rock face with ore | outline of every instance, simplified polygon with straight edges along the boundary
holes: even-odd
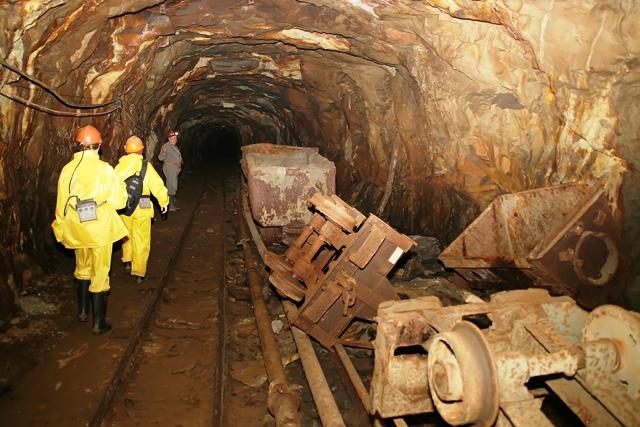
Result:
[[[561,183],[594,181],[604,187],[623,230],[630,258],[638,264],[640,229],[640,148],[640,4],[634,1],[426,0],[310,0],[179,1],[45,0],[4,2],[0,7],[0,56],[3,62],[0,85],[0,302],[0,321],[6,320],[14,310],[20,291],[28,284],[34,267],[56,247],[50,230],[58,172],[74,151],[73,134],[76,127],[90,123],[100,129],[104,137],[103,158],[114,163],[127,137],[135,133],[146,141],[148,153],[156,153],[169,128],[180,128],[183,151],[195,153],[219,128],[235,133],[243,144],[260,142],[319,147],[319,152],[337,164],[337,194],[364,211],[381,211],[390,224],[413,234],[435,235],[447,244],[497,195]]]

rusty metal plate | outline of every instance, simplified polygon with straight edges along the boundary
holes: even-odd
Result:
[[[312,215],[307,202],[312,195],[318,192],[329,194],[335,193],[335,167],[333,163],[319,154],[317,148],[297,147],[266,144],[255,144],[242,147],[242,169],[247,179],[247,184],[252,216],[261,227],[277,227],[308,223]]]
[[[331,349],[354,318],[373,320],[380,302],[399,299],[386,276],[401,257],[415,244],[413,240],[395,230],[374,215],[366,217],[335,195],[329,196],[317,193],[309,200],[318,211],[286,251],[283,257],[269,252],[264,261],[272,271],[270,281],[278,290],[280,294],[296,301],[304,300],[293,323],[299,328],[315,338],[326,347]]]
[[[429,395],[429,389],[428,378],[426,374],[428,360],[425,352],[420,352],[420,346],[437,332],[428,325],[428,320],[414,311],[409,314],[397,313],[390,316],[379,317],[376,338],[374,344],[375,360],[373,377],[371,383],[371,391],[372,413],[377,413],[384,418],[392,418],[400,416],[433,412],[434,408]]]
[[[585,425],[616,426],[621,426],[622,424],[612,416],[606,408],[587,391],[584,388],[574,381],[569,380],[565,378],[550,379],[546,382],[555,394],[567,404]]]
[[[349,260],[360,268],[364,268],[379,249],[386,237],[384,231],[374,225],[370,230],[368,235],[365,241],[358,250],[351,253]]]
[[[348,232],[352,232],[363,223],[366,217],[357,210],[346,203],[337,196],[331,194],[328,198],[326,194],[316,193],[309,200],[316,210],[321,213],[333,222],[341,227]]]
[[[316,287],[310,288],[300,309],[295,324],[328,348],[332,347],[355,317],[371,321],[376,314],[378,305],[384,301],[397,300],[398,297],[386,276],[401,256],[411,248],[415,243],[405,235],[399,233],[374,215],[370,215],[358,229],[338,257],[332,262],[331,267],[318,282]],[[353,261],[354,257],[358,264]]]
[[[563,185],[532,190],[498,196],[438,257],[449,268],[484,268],[509,267],[530,268],[531,266],[527,258],[540,242],[556,229],[565,223],[578,206],[582,206],[593,193],[593,189],[584,185]]]
[[[572,295],[583,307],[591,308],[603,303],[617,301],[624,291],[628,268],[627,262],[621,251],[620,231],[611,213],[608,200],[600,188],[583,184],[568,184],[500,196],[443,251],[439,257],[446,267],[453,268],[474,287],[494,286],[500,288],[537,286],[546,288],[555,293]]]

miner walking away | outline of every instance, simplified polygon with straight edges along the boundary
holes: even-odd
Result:
[[[163,162],[163,170],[166,180],[166,184],[170,200],[169,203],[169,210],[174,211],[178,209],[176,205],[175,197],[178,189],[178,176],[181,172],[183,161],[181,153],[177,145],[178,137],[178,131],[170,131],[168,135],[168,140],[161,148],[158,159]]]
[[[129,231],[129,236],[125,238],[122,247],[122,261],[133,276],[137,277],[137,282],[142,283],[145,279],[151,244],[151,220],[155,214],[151,200],[151,194],[155,197],[159,204],[163,214],[167,212],[169,201],[168,191],[161,178],[151,164],[143,159],[144,144],[138,136],[131,136],[125,143],[125,155],[121,157],[114,170],[123,181],[137,175],[141,181],[140,196],[131,207],[127,203],[127,210],[121,214],[121,218]]]
[[[66,248],[75,250],[76,266],[74,274],[76,281],[79,310],[78,318],[82,323],[88,319],[90,304],[93,303],[93,332],[98,334],[111,330],[111,325],[106,322],[107,296],[113,243],[127,235],[127,229],[115,210],[125,207],[127,200],[127,194],[124,183],[116,174],[113,168],[99,158],[99,150],[102,140],[99,131],[91,125],[79,128],[75,135],[75,141],[79,143],[80,152],[74,154],[73,159],[63,167],[58,181],[55,217],[52,226],[57,241],[62,243]]]

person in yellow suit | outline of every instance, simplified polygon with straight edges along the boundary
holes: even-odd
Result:
[[[150,163],[147,163],[147,167],[143,182],[142,196],[138,205],[130,216],[122,215],[120,216],[130,233],[122,245],[122,261],[133,276],[137,276],[137,283],[145,282],[147,263],[150,251],[151,241],[151,220],[155,214],[150,198],[152,194],[157,200],[164,215],[167,211],[169,202],[168,191],[164,184],[162,179]],[[144,146],[140,138],[132,135],[125,143],[125,155],[121,157],[114,170],[123,181],[129,177],[140,172],[142,167]]]
[[[76,279],[79,310],[78,320],[82,322],[88,320],[91,301],[93,308],[93,332],[99,335],[111,329],[111,325],[106,322],[107,296],[113,243],[127,235],[128,231],[116,211],[125,206],[127,199],[127,192],[124,184],[110,165],[99,158],[99,149],[102,142],[101,134],[95,127],[88,125],[78,129],[74,139],[79,143],[80,152],[74,154],[73,159],[62,168],[58,182],[55,215],[52,228],[57,241],[62,243],[66,248],[75,250],[76,266],[74,273]]]

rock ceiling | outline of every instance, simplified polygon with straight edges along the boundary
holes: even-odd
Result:
[[[143,137],[152,153],[168,128],[178,127],[188,142],[202,140],[211,128],[234,129],[245,143],[264,142],[319,146],[322,153],[337,164],[339,194],[366,210],[381,208],[392,223],[410,232],[432,234],[450,240],[498,194],[566,182],[596,180],[604,185],[633,239],[638,240],[640,186],[638,181],[640,96],[640,4],[632,0],[483,0],[341,0],[198,0],[184,1],[132,0],[45,0],[0,2],[0,55],[3,59],[0,105],[0,238],[8,253],[36,252],[51,244],[51,237],[40,238],[50,221],[57,173],[72,151],[71,137],[76,126],[93,122],[106,136],[105,156],[113,161],[127,136],[134,132]],[[54,115],[21,105],[26,102],[72,115]]]

